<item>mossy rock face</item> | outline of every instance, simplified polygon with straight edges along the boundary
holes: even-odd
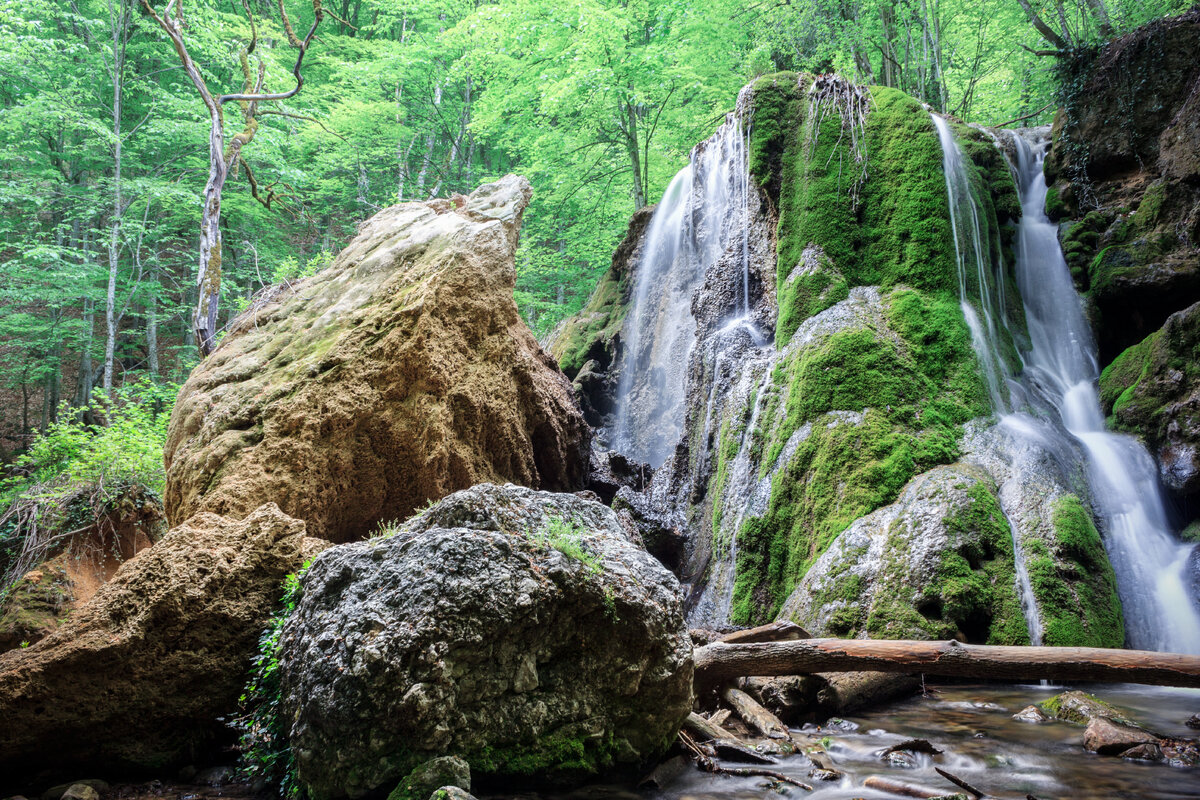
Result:
[[[1063,236],[1064,253],[1080,290],[1086,291],[1102,365],[1159,328],[1170,315],[1200,300],[1200,162],[1200,66],[1193,55],[1200,46],[1200,11],[1194,10],[1178,16],[1157,20],[1091,53],[1084,53],[1063,67],[1067,101],[1052,130],[1053,142],[1044,167],[1052,188],[1047,200],[1047,214],[1064,221]]]
[[[601,278],[584,308],[579,312],[563,321],[552,333],[547,344],[548,349],[568,378],[574,380],[587,361],[595,361],[600,370],[607,370],[616,363],[620,355],[619,335],[628,311],[638,264],[642,255],[645,232],[657,206],[645,206],[631,217],[626,234],[614,253],[610,267]]]
[[[907,485],[896,502],[854,522],[813,566],[779,613],[819,634],[852,637],[865,633],[873,638],[957,639],[988,644],[1029,644],[1029,636],[1015,584],[1011,535],[989,477],[980,469],[957,465],[926,471]]]
[[[884,296],[871,287],[851,289],[849,298],[804,321],[777,359],[753,430],[747,432],[760,478],[770,481],[770,495],[762,512],[746,517],[738,534],[738,551],[732,615],[735,622],[748,623],[771,620],[802,576],[842,530],[859,517],[893,501],[914,474],[957,459],[960,425],[988,410],[969,338],[957,302],[909,289],[897,289]],[[721,446],[708,495],[713,508],[722,508],[727,466],[738,451],[746,416],[722,426],[734,434],[732,446]]]
[[[1177,495],[1188,496],[1200,492],[1200,302],[1167,318],[1163,327],[1121,353],[1103,372],[1100,379],[1101,402],[1112,427],[1139,435],[1155,454],[1163,483]]]
[[[775,343],[780,352],[761,391],[709,428],[720,431],[704,499],[718,553],[735,534],[738,544],[731,613],[732,621],[745,624],[771,620],[811,566],[853,521],[895,500],[909,479],[930,468],[956,461],[962,424],[990,410],[958,295],[960,283],[949,215],[941,145],[929,113],[917,101],[893,89],[871,87],[865,124],[855,137],[844,131],[840,109],[825,106],[812,76],[782,73],[758,79],[752,86],[751,173],[778,210],[776,262],[778,313]],[[965,279],[973,297],[986,287],[993,296],[1018,297],[1010,266],[1002,255],[1011,233],[1001,223],[1020,215],[1016,189],[1002,153],[988,134],[956,123],[956,131],[970,164],[973,191],[982,210],[984,245],[995,264],[987,279],[1000,275],[1006,286],[978,287],[974,269]],[[748,451],[760,480],[769,482],[769,500],[739,514],[739,530],[729,532],[729,510],[746,504],[728,495],[732,465]],[[854,193],[844,165],[855,163],[850,141],[857,137],[866,160],[866,178]],[[1020,303],[1007,310],[1009,329],[1025,336]],[[1016,364],[1016,346],[1006,337],[1004,355]]]
[[[9,588],[0,602],[0,652],[30,645],[56,630],[65,620],[75,598],[74,589],[65,565],[65,556],[59,556],[27,574]]]

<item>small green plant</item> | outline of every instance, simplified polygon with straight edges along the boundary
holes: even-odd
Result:
[[[573,519],[568,521],[554,515],[547,518],[547,526],[536,538],[543,544],[557,550],[570,559],[580,562],[593,574],[600,574],[602,567],[599,558],[585,549],[583,541],[583,531]]]
[[[239,701],[242,713],[231,721],[230,726],[240,733],[238,749],[241,753],[240,773],[248,781],[261,780],[277,789],[280,797],[288,800],[303,797],[303,789],[295,777],[295,763],[288,739],[288,727],[281,710],[281,677],[280,670],[281,636],[286,622],[297,606],[302,592],[300,580],[311,564],[310,560],[296,573],[284,578],[280,609],[271,618],[259,641],[259,650],[252,662],[250,676]]]
[[[300,264],[296,256],[290,255],[281,260],[276,266],[271,275],[271,284],[278,284],[310,277],[329,266],[333,261],[334,255],[327,251],[322,250],[307,260],[304,264]]]

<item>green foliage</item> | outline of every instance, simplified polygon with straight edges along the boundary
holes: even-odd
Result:
[[[101,419],[99,423],[86,422],[85,418],[64,416],[38,435],[27,452],[13,462],[15,476],[0,482],[0,502],[10,502],[36,485],[36,495],[44,499],[63,498],[81,485],[105,487],[110,494],[131,486],[141,486],[161,497],[165,483],[163,455],[167,427],[178,386],[141,381],[119,388],[111,399],[96,391],[88,416]]]
[[[294,612],[302,593],[300,580],[311,564],[310,560],[297,572],[284,578],[279,607],[260,636],[258,650],[251,663],[250,675],[239,700],[241,713],[230,722],[231,727],[238,732],[241,757],[239,772],[247,781],[263,781],[278,792],[279,797],[287,799],[303,797],[305,793],[295,774],[295,764],[288,737],[289,728],[286,718],[282,715],[280,661],[282,632],[290,615]]]
[[[587,551],[583,538],[583,531],[575,520],[566,520],[556,516],[550,516],[545,528],[535,533],[531,538],[540,545],[557,550],[570,559],[582,563],[591,574],[599,574],[603,568],[599,557]]]

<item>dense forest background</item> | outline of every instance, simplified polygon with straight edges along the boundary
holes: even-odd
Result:
[[[498,0],[330,0],[302,68],[304,88],[286,100],[258,104],[252,129],[223,189],[220,327],[265,286],[309,274],[326,264],[365,219],[390,203],[461,192],[511,171],[527,176],[536,191],[522,231],[516,298],[530,326],[541,335],[582,306],[634,210],[656,200],[693,145],[714,129],[748,79],[776,70],[838,71],[861,82],[892,85],[966,121],[993,125],[1024,118],[1023,125],[1049,122],[1060,89],[1059,68],[1066,58],[1160,15],[1186,9],[1191,0]],[[209,114],[165,32],[140,0],[0,0],[0,461],[7,461],[68,409],[86,407],[95,389],[137,391],[167,403],[172,391],[146,392],[146,380],[163,386],[182,379],[198,357],[192,331],[202,196],[209,171]],[[302,33],[313,25],[313,4],[282,0],[190,0],[170,10],[200,73],[214,93],[240,91],[249,75],[268,93],[290,90],[297,49],[280,12]],[[226,136],[250,129],[235,103],[225,106]]]

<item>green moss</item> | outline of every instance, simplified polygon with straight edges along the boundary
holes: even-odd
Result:
[[[465,757],[473,772],[509,776],[536,776],[549,779],[570,775],[594,774],[614,765],[618,748],[611,734],[601,738],[590,738],[563,732],[557,732],[529,742],[499,747],[486,747],[474,754]]]
[[[66,619],[74,598],[73,586],[64,568],[61,557],[39,567],[20,579],[7,590],[0,601],[0,650],[26,645],[39,640],[56,629]]]
[[[1135,410],[1130,408],[1135,402],[1138,387],[1150,372],[1152,361],[1156,346],[1161,336],[1161,330],[1153,333],[1140,342],[1126,349],[1103,370],[1099,382],[1101,404],[1107,413],[1112,414],[1124,409]],[[1152,413],[1154,408],[1145,409]]]
[[[1167,196],[1167,188],[1165,182],[1159,181],[1147,188],[1141,199],[1137,210],[1132,217],[1131,221],[1135,229],[1144,233],[1153,230],[1157,225],[1161,214],[1162,208]]]
[[[1200,543],[1200,520],[1195,520],[1184,528],[1180,533],[1181,540],[1188,543]]]
[[[1121,647],[1124,643],[1124,623],[1114,574],[1098,532],[1089,513],[1075,495],[1064,495],[1054,503],[1052,515],[1054,541],[1049,544],[1039,539],[1026,542],[1027,568],[1043,626],[1045,645],[1057,646]]]
[[[552,354],[565,374],[572,380],[588,360],[597,356],[597,349],[603,350],[607,343],[621,331],[628,309],[626,280],[611,267],[600,280],[583,310],[566,321],[562,330],[556,338],[552,350]]]
[[[1015,586],[1011,532],[992,488],[980,480],[967,489],[967,500],[944,520],[949,539],[933,580],[919,588],[911,582],[920,577],[907,575],[903,555],[909,541],[906,530],[898,525],[890,534],[885,549],[886,565],[865,627],[869,635],[878,638],[907,638],[922,634],[935,639],[955,638],[967,641],[1009,645],[1030,643],[1024,617]]]
[[[1047,216],[1052,220],[1058,220],[1068,215],[1069,211],[1065,203],[1061,198],[1057,186],[1050,186],[1047,191],[1044,210]]]

